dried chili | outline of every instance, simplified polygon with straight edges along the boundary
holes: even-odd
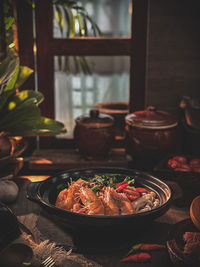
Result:
[[[125,262],[146,262],[150,260],[151,259],[151,255],[149,253],[141,252],[139,253],[137,253],[124,258],[120,261]]]
[[[129,185],[126,183],[124,184],[123,184],[118,187],[117,186],[116,192],[120,192]]]
[[[140,247],[141,250],[148,251],[158,250],[165,249],[165,245],[157,244],[142,244]]]
[[[134,253],[139,250],[143,251],[147,251],[160,250],[165,248],[165,245],[157,244],[142,243],[138,243],[138,244],[133,245],[129,251],[128,250],[127,256],[133,253]]]
[[[140,193],[149,193],[149,191],[147,189],[138,187],[139,188],[135,188],[136,191]]]
[[[114,186],[118,187],[124,184],[128,184],[127,183],[126,181],[123,181],[119,183]]]

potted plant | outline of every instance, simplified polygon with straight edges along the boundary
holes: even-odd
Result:
[[[40,92],[31,90],[20,90],[20,87],[33,72],[31,69],[25,66],[20,66],[19,58],[11,52],[0,64],[0,167],[1,171],[0,192],[0,201],[10,202],[16,198],[18,191],[16,184],[12,181],[7,179],[2,179],[2,170],[11,168],[11,160],[20,154],[24,150],[26,146],[19,147],[22,137],[33,136],[53,136],[66,133],[66,129],[64,124],[53,119],[41,116],[39,105],[44,99],[44,97]]]
[[[0,132],[4,131],[8,132],[12,135],[17,136],[49,136],[65,133],[66,130],[63,124],[59,122],[52,119],[41,116],[40,112],[39,105],[44,99],[44,96],[40,92],[31,90],[19,90],[20,87],[25,81],[32,73],[33,71],[29,68],[25,66],[20,66],[19,58],[10,52],[6,59],[1,62],[0,67]]]

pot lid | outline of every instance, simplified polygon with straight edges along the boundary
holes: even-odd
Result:
[[[112,101],[110,102],[104,102],[98,103],[94,105],[94,108],[98,109],[101,113],[108,114],[113,114],[118,113],[123,114],[127,114],[129,109],[129,103],[124,101]]]
[[[164,129],[171,128],[177,126],[178,122],[177,121],[172,115],[167,112],[159,110],[152,106],[148,106],[146,109],[146,110],[141,111],[137,111],[133,113],[127,115],[125,119],[127,124],[133,126],[140,127],[138,128],[158,129]]]
[[[84,115],[80,116],[76,119],[76,123],[79,125],[89,128],[97,128],[110,127],[114,125],[114,119],[112,116],[105,114],[101,114],[98,109],[92,109],[91,111],[90,109],[89,115]]]

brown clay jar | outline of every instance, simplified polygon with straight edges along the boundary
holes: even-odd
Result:
[[[137,111],[131,114],[129,114],[125,117],[126,127],[126,145],[127,153],[133,157],[131,158],[154,159],[158,159],[163,156],[166,156],[167,154],[175,152],[178,147],[178,121],[170,114],[164,111],[157,110],[154,106],[150,106],[145,110],[141,111]]]
[[[105,114],[101,114],[98,110],[94,109],[95,110],[91,110],[89,115],[80,116],[75,120],[76,124],[74,131],[74,137],[75,143],[79,150],[80,154],[84,157],[88,159],[99,158],[103,158],[107,156],[110,150],[114,140],[114,119],[110,116]]]

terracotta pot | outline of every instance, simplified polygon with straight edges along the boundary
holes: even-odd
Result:
[[[178,124],[177,120],[168,113],[163,111],[158,110],[157,111],[155,107],[149,106],[146,110],[142,111],[137,111],[131,114],[127,115],[125,119],[126,123],[126,131],[127,135],[126,139],[127,147],[127,153],[131,155],[134,158],[139,158],[148,159],[159,158],[169,153],[175,152],[178,146]]]
[[[91,110],[89,115],[81,116],[76,119],[76,125],[74,131],[74,139],[80,153],[85,157],[89,159],[96,158],[102,158],[108,155],[114,140],[114,120],[110,115],[100,114],[98,110]]]
[[[9,134],[5,132],[0,132],[0,158],[2,158],[8,156],[12,153],[12,146],[11,142],[9,138]]]
[[[129,110],[129,106],[128,102],[122,101],[113,101],[109,102],[105,102],[99,103],[94,106],[94,108],[98,109],[100,113],[109,115],[113,117],[115,121],[114,125],[115,131],[115,136],[120,136],[124,137],[125,135],[125,116],[128,114]]]

